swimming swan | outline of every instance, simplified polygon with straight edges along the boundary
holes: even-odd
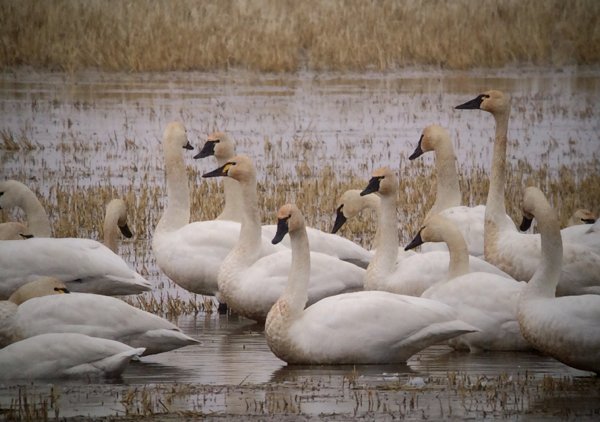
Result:
[[[153,234],[152,247],[159,267],[172,281],[191,292],[206,295],[218,295],[217,275],[222,262],[236,243],[240,232],[240,224],[233,221],[220,220],[202,221],[190,223],[190,198],[187,173],[183,157],[183,149],[193,149],[188,140],[185,127],[179,122],[171,122],[165,130],[163,138],[168,202]],[[270,244],[266,237],[259,252],[261,256],[283,249]]]
[[[248,156],[239,155],[230,159],[226,164],[211,172],[204,174],[203,177],[231,177],[239,182],[241,189],[244,213],[238,242],[222,263],[218,278],[219,292],[232,309],[243,316],[258,321],[264,321],[271,307],[280,296],[285,287],[292,256],[291,250],[286,248],[281,251],[261,258],[260,252],[262,237],[256,187],[256,169]],[[362,290],[365,270],[357,266],[328,255],[311,251],[313,263],[310,274],[310,283],[308,291],[309,302],[312,303],[324,297],[348,291]]]
[[[458,109],[479,109],[491,113],[495,119],[496,127],[489,189],[486,204],[484,241],[485,259],[505,271],[518,280],[530,280],[540,263],[541,257],[540,235],[519,233],[505,217],[506,213],[505,206],[506,155],[508,123],[510,111],[510,97],[500,91],[492,90],[479,95],[474,99],[456,107]],[[558,296],[594,293],[600,295],[600,256],[590,248],[573,242],[569,243],[564,242],[563,247],[563,263],[560,280],[556,292]]]
[[[18,207],[22,209],[26,215],[29,232],[36,237],[52,237],[52,233],[48,216],[45,210],[35,194],[32,190],[22,183],[15,180],[7,180],[0,182],[0,209],[10,209],[14,207]]]
[[[130,361],[138,358],[143,352],[144,348],[133,348],[117,341],[100,338],[96,338],[76,333],[47,333],[25,339],[0,349],[0,379],[4,380],[17,379],[28,379],[96,376],[101,377],[118,377],[126,368]]]
[[[523,289],[518,299],[518,320],[524,337],[537,349],[572,367],[595,372],[600,376],[600,295],[586,295],[562,297],[554,297],[561,273],[561,262],[564,258],[558,220],[554,211],[541,191],[533,186],[525,190],[522,209],[524,217],[522,227],[526,228],[534,217],[537,221],[537,227],[541,234],[542,257],[538,267],[531,279]]]
[[[103,229],[103,244],[116,253],[118,252],[119,232],[127,238],[131,238],[132,234],[127,222],[127,204],[121,199],[115,198],[108,203],[106,207]]]
[[[375,255],[367,269],[365,281],[365,290],[384,290],[390,292],[415,296],[419,296],[429,287],[440,280],[448,278],[449,253],[445,251],[435,251],[407,256],[398,254],[398,234],[396,223],[396,210],[398,181],[395,174],[387,166],[373,172],[373,176],[368,185],[360,194],[365,195],[376,193],[381,199],[378,234],[379,242]],[[497,268],[481,259],[470,256],[469,263],[471,271],[477,271],[490,272],[504,276],[508,276]]]
[[[479,272],[469,272],[468,248],[460,230],[449,220],[441,215],[432,215],[425,223],[408,247],[415,247],[425,242],[446,242],[450,254],[449,275],[447,280],[440,280],[424,292],[421,297],[443,302],[457,310],[458,318],[478,328],[480,332],[464,334],[449,340],[448,344],[456,349],[466,349],[472,352],[487,350],[519,351],[532,349],[531,345],[521,336],[517,315],[517,298],[526,283],[494,274]]]
[[[291,239],[293,259],[289,268],[287,285],[269,312],[265,324],[265,336],[270,349],[279,358],[290,364],[384,364],[405,362],[411,356],[426,347],[477,329],[458,319],[454,310],[446,305],[432,300],[378,291],[366,291],[342,294],[327,297],[305,308],[308,298],[309,272],[312,264],[303,215],[295,205],[287,204],[280,208],[278,215],[278,230],[272,242],[279,242],[288,232]]]

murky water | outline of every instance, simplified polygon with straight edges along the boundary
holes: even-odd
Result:
[[[598,160],[600,124],[600,71],[532,69],[518,72],[510,69],[491,73],[415,71],[386,75],[297,74],[293,75],[217,74],[183,73],[138,75],[5,73],[0,75],[0,131],[21,143],[24,138],[34,146],[14,151],[0,150],[1,178],[16,178],[34,185],[44,195],[55,186],[90,186],[110,184],[116,186],[164,185],[160,141],[164,126],[172,119],[183,119],[196,146],[202,146],[207,134],[218,129],[232,133],[240,151],[253,155],[260,175],[275,167],[296,177],[296,164],[303,161],[314,170],[326,163],[340,174],[365,172],[384,164],[398,167],[415,147],[423,127],[434,122],[450,128],[462,166],[485,166],[490,162],[493,124],[490,116],[453,111],[453,107],[489,88],[501,88],[513,94],[513,111],[510,124],[511,160],[526,159],[532,164],[546,165],[554,172],[562,165],[574,166]],[[331,419],[364,418],[519,417],[551,416],[593,418],[600,413],[600,381],[536,353],[488,353],[472,355],[437,346],[415,355],[406,365],[346,367],[288,367],[269,351],[260,327],[243,318],[203,313],[178,319],[183,331],[201,340],[203,344],[149,357],[131,366],[117,382],[79,381],[38,382],[24,385],[0,385],[0,407],[7,407],[26,391],[34,403],[50,395],[51,388],[61,396],[49,409],[51,417],[56,410],[63,417],[186,412],[232,416],[263,415],[325,417]],[[124,245],[124,256],[132,263],[144,262],[150,281],[185,297],[186,293],[171,285],[150,260],[138,258],[149,251],[148,237],[140,236],[135,242]],[[188,164],[208,171],[215,162],[190,160]],[[270,152],[264,147],[267,142],[274,146]]]

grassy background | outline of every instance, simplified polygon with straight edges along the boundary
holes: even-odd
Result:
[[[431,0],[347,0],[206,0],[202,1],[184,0],[3,0],[0,4],[0,67],[28,65],[38,68],[72,71],[84,68],[127,71],[212,70],[234,67],[260,71],[290,72],[301,69],[322,70],[391,70],[407,66],[433,65],[448,68],[495,67],[516,63],[537,65],[596,64],[600,63],[600,0],[455,0],[451,1]]]

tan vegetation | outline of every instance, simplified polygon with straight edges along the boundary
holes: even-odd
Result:
[[[600,64],[600,2],[593,0],[479,0],[404,0],[363,1],[359,0],[302,1],[284,0],[156,0],[105,1],[101,0],[5,0],[0,3],[0,67],[30,65],[39,68],[73,71],[85,68],[131,71],[204,70],[239,68],[263,71],[290,72],[306,68],[314,70],[391,70],[408,66],[432,65],[448,68],[495,67],[518,63],[542,65]]]

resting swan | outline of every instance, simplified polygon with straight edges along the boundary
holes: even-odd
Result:
[[[12,318],[4,318],[0,323],[4,337],[3,344],[10,343],[45,333],[63,333],[72,332],[119,341],[134,347],[145,347],[144,355],[160,353],[197,343],[198,341],[186,335],[175,325],[165,319],[134,307],[117,298],[92,294],[78,293],[43,295],[56,288],[56,280],[48,278],[38,283],[35,287],[10,298],[17,307]]]
[[[439,214],[430,217],[407,248],[413,248],[425,242],[445,242],[450,254],[449,275],[447,280],[441,280],[426,290],[421,296],[442,302],[456,309],[458,318],[478,328],[479,332],[465,334],[449,340],[448,344],[456,349],[466,349],[472,352],[484,350],[493,350],[514,351],[531,349],[531,347],[521,334],[517,317],[517,298],[526,283],[489,273],[469,272],[469,258],[467,245],[460,231],[450,220]]]
[[[367,269],[365,281],[365,290],[384,290],[390,292],[415,296],[419,296],[429,287],[440,280],[448,278],[449,253],[445,251],[435,251],[407,256],[398,254],[398,232],[396,226],[396,209],[398,181],[395,174],[387,166],[375,171],[367,187],[362,191],[361,195],[377,193],[381,200],[378,231],[379,241],[375,255]],[[508,276],[497,268],[481,259],[469,256],[470,271],[477,271],[490,272],[504,276]]]
[[[27,239],[33,237],[33,235],[25,225],[19,222],[6,222],[4,223],[0,223],[0,240],[22,240]]]
[[[30,234],[36,237],[52,237],[52,233],[48,216],[45,210],[35,194],[32,190],[22,183],[15,180],[7,180],[0,183],[0,209],[9,209],[15,207],[21,208],[25,213],[27,220],[27,224]]]
[[[294,204],[286,204],[277,213],[278,229],[272,242],[278,242],[289,232],[293,257],[286,286],[268,314],[265,326],[267,344],[275,355],[289,364],[385,364],[405,362],[410,356],[431,345],[468,332],[477,331],[474,327],[458,319],[455,310],[446,305],[432,300],[377,291],[354,292],[327,297],[305,308],[308,300],[309,271],[312,264],[303,215]]]
[[[492,114],[496,123],[495,138],[489,189],[486,204],[484,243],[486,261],[494,264],[518,280],[530,280],[539,265],[541,258],[540,234],[529,234],[519,233],[514,226],[507,221],[504,200],[506,169],[506,157],[508,122],[510,111],[510,97],[502,92],[493,89],[480,95],[474,99],[456,107],[458,109],[480,109]],[[560,280],[556,292],[558,296],[594,293],[600,295],[600,255],[588,247],[572,242],[563,244],[563,263]]]
[[[372,258],[372,253],[354,242],[333,233],[328,233],[318,229],[307,227],[310,244],[311,251],[324,253],[355,264],[365,269]],[[222,132],[216,132],[209,136],[202,149],[194,158],[202,158],[213,155],[217,158],[218,165],[222,166],[235,155],[235,144],[228,135]],[[236,181],[224,178],[225,207],[218,218],[227,218],[241,222],[242,210],[240,187]],[[265,237],[272,238],[277,229],[275,225],[262,225],[262,232]],[[289,247],[287,240],[281,244]]]
[[[144,348],[133,348],[117,341],[93,337],[76,333],[47,333],[25,339],[0,349],[0,379],[4,380],[15,379],[27,379],[98,376],[103,377],[118,377],[126,368],[130,361],[138,358],[144,352]]]
[[[572,367],[595,372],[600,376],[600,295],[586,295],[562,297],[555,297],[555,291],[559,283],[561,264],[564,258],[558,220],[554,211],[541,191],[533,186],[525,190],[523,202],[523,230],[530,224],[533,217],[537,220],[537,227],[541,234],[542,257],[538,267],[534,274],[519,296],[518,305],[518,320],[524,337],[537,349]]]
[[[209,295],[218,295],[217,275],[221,264],[238,239],[240,231],[240,224],[232,221],[220,220],[202,221],[190,223],[190,198],[187,173],[182,153],[183,149],[193,149],[188,140],[185,127],[179,122],[172,122],[165,128],[163,139],[165,162],[168,203],[156,227],[152,241],[152,246],[159,268],[173,281],[187,290],[198,294]],[[258,252],[261,257],[282,249],[271,244],[269,239],[265,238]]]
[[[568,220],[567,225],[568,227],[572,226],[594,224],[597,219],[596,215],[591,211],[587,209],[581,208],[575,211]]]
[[[292,257],[291,250],[287,248],[281,251],[261,258],[259,251],[262,239],[256,187],[257,183],[255,166],[247,156],[240,155],[232,158],[224,165],[202,177],[211,177],[228,176],[238,181],[240,185],[244,212],[239,239],[235,246],[222,263],[218,278],[219,291],[229,307],[243,316],[258,321],[264,321],[268,312],[285,288],[289,268]],[[310,274],[310,283],[308,293],[309,302],[312,303],[324,297],[349,291],[362,290],[365,270],[357,266],[328,255],[311,251],[313,263]]]

